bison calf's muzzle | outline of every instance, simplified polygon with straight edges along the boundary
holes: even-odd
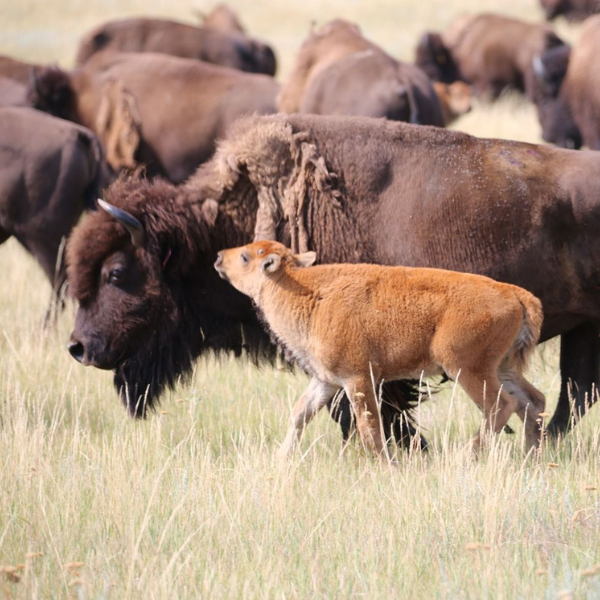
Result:
[[[545,396],[529,383],[521,373],[539,338],[543,316],[541,302],[526,290],[481,276],[442,270],[357,264],[320,265],[310,268],[316,257],[314,251],[296,255],[279,243],[264,241],[221,252],[215,266],[238,290],[252,298],[262,313],[274,335],[312,378],[307,389],[292,410],[292,424],[279,453],[283,456],[289,455],[307,423],[342,389],[351,401],[362,441],[384,461],[388,460],[386,442],[382,434],[376,387],[382,382],[444,373],[456,380],[483,412],[485,433],[500,432],[514,412],[523,420],[527,445],[534,448],[539,444],[542,431],[541,416],[545,407]],[[479,432],[472,441],[476,449],[480,443]]]

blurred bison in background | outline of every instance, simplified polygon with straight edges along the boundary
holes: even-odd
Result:
[[[266,43],[247,37],[241,33],[232,31],[226,32],[214,27],[200,27],[163,19],[134,18],[108,22],[85,35],[80,43],[76,58],[76,64],[81,65],[100,51],[108,49],[121,52],[143,52],[162,53],[183,58],[195,59],[247,72],[274,75],[276,71],[276,59],[273,51]]]
[[[165,182],[120,181],[109,189],[106,200],[125,212],[114,218],[101,211],[91,216],[74,232],[68,250],[69,286],[80,305],[70,346],[70,353],[84,364],[115,371],[115,383],[132,414],[142,415],[155,404],[162,390],[190,372],[195,358],[209,350],[247,352],[258,360],[272,352],[249,301],[217,277],[212,265],[219,250],[258,239],[277,239],[298,252],[314,249],[322,262],[366,262],[388,265],[427,266],[481,274],[528,289],[542,300],[545,317],[542,341],[561,334],[561,390],[558,408],[549,428],[552,433],[565,433],[572,415],[569,392],[574,400],[573,414],[577,419],[594,400],[599,381],[600,256],[600,153],[571,151],[510,141],[479,139],[457,132],[374,119],[304,115],[279,115],[241,120],[214,157],[179,189]],[[399,406],[411,406],[405,395]]]
[[[37,259],[57,293],[65,279],[64,262],[56,272],[59,251],[63,238],[67,237],[84,209],[94,207],[94,201],[102,186],[107,183],[100,143],[92,132],[80,126],[57,119],[29,108],[2,108],[0,114],[0,244],[13,236]]]
[[[449,84],[435,81],[433,85],[439,101],[443,118],[444,126],[448,126],[461,116],[471,111],[472,105],[471,101],[472,95],[472,90],[471,86],[461,81],[456,81]]]
[[[287,82],[282,88],[278,102],[281,112],[293,112],[381,117],[407,122],[440,126],[444,125],[440,104],[431,82],[423,72],[412,65],[395,60],[376,45],[364,38],[356,25],[342,20],[335,20],[312,32],[299,50],[295,65]]]
[[[444,33],[426,32],[421,38],[416,50],[416,64],[433,80],[448,83],[459,80],[472,84],[477,94],[497,98],[504,89],[509,88],[528,93],[533,59],[548,49],[564,43],[549,25],[529,23],[495,14],[463,15],[455,20]]]
[[[563,15],[568,21],[581,21],[592,15],[600,12],[600,0],[540,0],[541,5],[545,13],[546,19],[551,20]]]
[[[193,60],[152,53],[122,53],[103,52],[95,56],[83,66],[70,72],[49,68],[39,71],[30,92],[32,105],[36,108],[83,125],[93,130],[103,143],[108,163],[115,170],[146,165],[150,174],[163,175],[174,182],[181,182],[194,172],[195,168],[213,154],[216,139],[224,136],[232,123],[240,116],[254,113],[263,114],[276,112],[275,98],[279,88],[277,82],[271,77],[246,73]]]
[[[232,8],[225,4],[218,5],[206,15],[202,15],[202,23],[204,27],[210,27],[227,33],[236,32],[242,34],[246,33],[245,27],[241,23],[237,14]]]
[[[585,23],[578,43],[571,49],[567,46],[550,50],[534,61],[535,78],[532,99],[536,105],[544,139],[559,146],[578,149],[583,144],[594,150],[600,150],[600,71],[598,67],[598,58],[600,54],[600,15],[589,18]]]

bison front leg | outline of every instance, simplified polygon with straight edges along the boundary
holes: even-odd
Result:
[[[364,446],[370,451],[374,452],[384,464],[389,464],[390,460],[387,450],[387,446],[383,438],[380,414],[379,408],[371,380],[370,378],[353,382],[345,386],[345,390],[352,403],[356,420],[356,426]]]
[[[339,389],[339,387],[333,386],[313,377],[310,382],[309,385],[301,397],[294,405],[292,409],[292,421],[285,439],[277,453],[277,457],[281,460],[286,459],[291,455],[305,427],[312,419],[322,407],[328,403]]]
[[[598,327],[590,323],[585,323],[561,336],[560,362],[561,376],[561,389],[557,407],[553,417],[547,427],[548,434],[555,436],[565,433],[571,424],[575,424],[578,420],[596,400],[596,395],[600,385],[600,341]]]

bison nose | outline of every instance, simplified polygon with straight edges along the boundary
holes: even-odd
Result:
[[[223,261],[223,257],[222,252],[220,252],[217,254],[217,258],[215,262],[215,267],[218,267],[222,265]]]
[[[68,349],[73,358],[77,360],[78,362],[82,363],[84,358],[85,350],[83,345],[80,341],[73,340],[68,344]]]

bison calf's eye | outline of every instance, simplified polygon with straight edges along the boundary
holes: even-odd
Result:
[[[244,253],[242,253],[241,256],[241,262],[244,264],[248,263],[248,256]]]

